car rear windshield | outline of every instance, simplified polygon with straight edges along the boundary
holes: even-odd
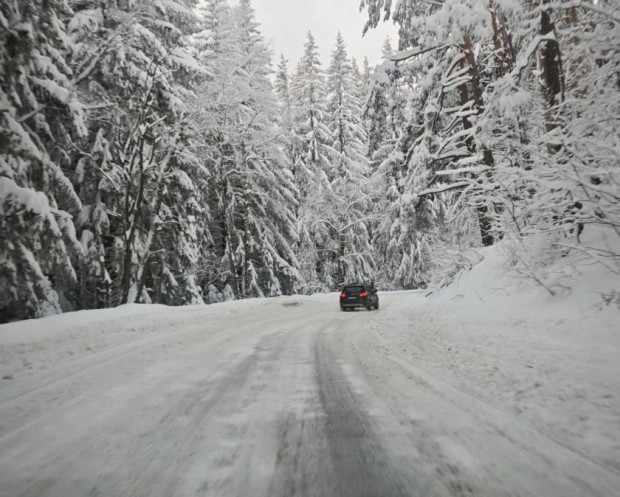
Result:
[[[345,287],[345,292],[348,294],[358,294],[362,292],[364,288],[360,285],[356,285],[358,286],[351,286]]]

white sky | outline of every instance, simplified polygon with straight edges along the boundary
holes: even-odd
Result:
[[[289,61],[289,69],[293,70],[302,56],[308,30],[312,31],[320,52],[322,64],[326,68],[339,30],[342,32],[349,54],[357,59],[360,66],[366,55],[372,67],[380,62],[382,46],[386,36],[390,35],[393,48],[397,41],[397,30],[390,21],[381,24],[375,29],[369,31],[362,39],[362,32],[366,19],[366,12],[359,12],[359,0],[253,0],[252,4],[256,12],[257,21],[261,24],[261,32],[274,52],[274,66],[279,62],[281,52]]]

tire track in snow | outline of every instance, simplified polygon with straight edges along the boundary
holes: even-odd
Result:
[[[475,495],[562,495],[610,497],[620,485],[617,472],[555,441],[546,434],[531,427],[518,418],[452,384],[437,371],[433,373],[416,364],[409,362],[374,330],[369,329],[360,343],[362,349],[355,354],[361,358],[360,351],[370,351],[369,343],[373,344],[373,353],[362,360],[366,363],[362,369],[374,386],[376,396],[388,399],[387,392],[392,392],[391,402],[400,418],[404,413],[399,411],[408,403],[427,415],[412,427],[413,440],[417,444],[426,439],[432,444],[426,447],[418,447],[420,454],[426,454],[428,448],[437,467],[439,478],[451,492],[461,491]],[[378,367],[384,368],[388,374],[408,378],[407,383],[397,382],[393,385],[385,385],[385,373],[378,374],[379,383],[371,380]],[[501,488],[502,481],[491,482],[498,474],[488,473],[482,481],[479,476],[490,467],[504,471],[510,482],[506,488]],[[467,466],[462,464],[471,458],[470,450],[487,463],[468,475]],[[429,405],[446,413],[438,417],[436,422],[427,409]],[[468,446],[476,435],[483,437],[472,446]],[[406,385],[410,388],[414,383],[419,388],[403,390],[399,387]],[[530,478],[518,478],[519,474],[527,474]],[[496,455],[490,459],[484,450]],[[451,418],[453,422],[452,428],[446,425]],[[461,483],[468,483],[460,489]],[[363,336],[358,334],[355,341]]]
[[[131,371],[135,370],[136,362],[141,356],[156,355],[163,349],[189,346],[195,342],[200,346],[216,347],[227,343],[260,326],[269,328],[283,321],[283,316],[261,320],[230,330],[225,324],[216,323],[216,331],[211,331],[205,336],[208,326],[201,324],[180,332],[176,332],[155,339],[151,338],[111,347],[88,357],[63,365],[56,371],[50,372],[43,378],[36,378],[24,384],[17,384],[9,389],[0,392],[0,443],[19,432],[28,429],[34,424],[41,422],[53,415],[54,410],[78,399],[96,389],[97,383],[103,380],[108,382],[111,375],[121,376],[123,368],[127,368],[127,377],[131,380]]]
[[[229,391],[224,400],[217,405],[209,415],[203,435],[205,442],[203,449],[206,455],[200,467],[194,462],[192,467],[185,468],[184,473],[192,475],[189,480],[193,482],[182,495],[211,496],[223,496],[238,495],[274,497],[279,494],[272,492],[270,487],[276,459],[275,450],[272,441],[280,421],[276,414],[282,407],[281,402],[285,401],[290,392],[281,390],[282,386],[290,387],[289,378],[281,378],[280,369],[287,370],[287,361],[298,340],[298,334],[286,329],[277,331],[263,338],[257,346],[255,354],[256,360],[245,382],[233,391]],[[306,326],[294,331],[302,333]]]
[[[294,337],[294,341],[280,358],[280,365],[291,372],[287,382],[279,384],[279,395],[285,397],[271,423],[275,423],[273,452],[275,456],[269,485],[265,492],[257,495],[268,497],[313,497],[338,496],[337,476],[334,472],[326,430],[326,417],[320,400],[319,387],[316,380],[315,347],[318,334],[327,326],[323,320],[318,323],[299,329]]]
[[[203,465],[211,457],[213,475],[220,469],[233,466],[239,454],[238,445],[219,450],[216,444],[221,436],[221,421],[228,428],[237,428],[231,418],[250,405],[255,391],[248,387],[257,370],[273,362],[279,353],[278,328],[267,328],[251,349],[246,348],[239,354],[232,347],[236,359],[220,366],[216,376],[197,371],[195,358],[179,372],[189,371],[189,377],[165,375],[147,389],[142,391],[120,410],[105,413],[101,419],[95,419],[67,438],[62,437],[29,458],[26,464],[3,479],[0,497],[32,496],[65,497],[69,495],[122,495],[168,497],[172,495],[213,495],[217,490],[217,484],[203,484],[201,489],[179,493],[178,488],[184,485],[183,479],[197,462]],[[167,402],[162,405],[160,390],[167,382],[180,384],[181,390],[173,388],[166,393]],[[10,454],[6,453],[0,459],[0,468],[10,463]],[[206,483],[207,465],[200,471]],[[238,443],[242,430],[233,435]],[[133,417],[138,419],[138,423],[130,423]],[[70,424],[70,419],[65,419],[63,425]],[[89,411],[97,408],[97,404],[89,407]],[[219,350],[211,350],[216,357]]]
[[[177,400],[164,415],[149,419],[148,413],[139,413],[143,427],[136,433],[109,433],[105,438],[105,430],[91,432],[94,442],[83,456],[90,458],[94,457],[101,461],[102,473],[99,478],[92,478],[90,483],[82,482],[78,476],[71,480],[65,476],[75,472],[79,476],[79,459],[70,453],[75,440],[68,440],[67,451],[57,446],[54,451],[62,455],[55,458],[49,453],[44,459],[54,460],[58,467],[53,476],[33,477],[33,472],[25,479],[5,477],[0,496],[13,497],[43,496],[58,497],[69,495],[100,495],[167,496],[172,495],[183,474],[183,467],[190,459],[196,442],[201,439],[204,420],[208,417],[210,411],[229,395],[239,390],[249,377],[256,361],[256,354],[244,358],[218,379],[214,386],[207,379]],[[83,434],[78,438],[80,447],[88,446]],[[114,475],[114,479],[105,484],[97,483],[109,479],[107,475]],[[165,457],[162,461],[161,448],[165,448]],[[181,418],[184,423],[176,423]]]
[[[316,380],[318,384],[321,403],[326,416],[326,435],[330,446],[331,458],[335,473],[338,477],[337,485],[339,497],[375,497],[379,496],[402,497],[411,495],[407,489],[401,476],[391,467],[387,451],[376,434],[369,416],[356,396],[333,352],[325,342],[324,336],[320,336],[315,347]]]

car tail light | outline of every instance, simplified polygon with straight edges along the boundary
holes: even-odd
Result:
[[[340,296],[341,298],[345,298],[346,296],[346,292],[342,291],[340,294]]]
[[[359,298],[365,298],[367,297],[367,293],[366,291],[362,291],[359,296],[361,297]]]

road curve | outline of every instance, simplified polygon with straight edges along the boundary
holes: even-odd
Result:
[[[381,339],[382,315],[399,296],[385,297],[381,311],[344,313],[320,300],[275,301],[252,310],[249,319],[235,316],[206,320],[197,312],[178,329],[128,343],[117,343],[84,359],[59,364],[0,390],[0,497],[145,496],[359,497],[536,496],[619,496],[620,474],[557,443],[511,416],[410,363]]]

